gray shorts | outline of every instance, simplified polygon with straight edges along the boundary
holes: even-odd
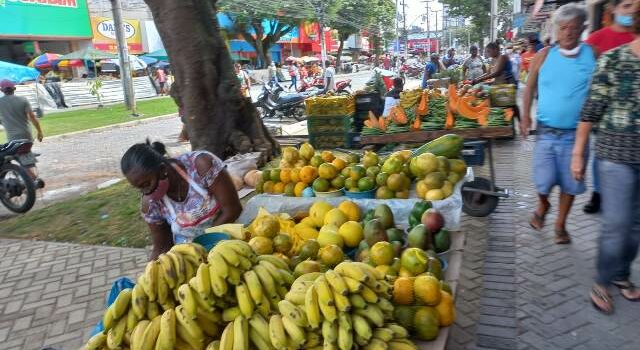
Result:
[[[16,156],[18,162],[19,164],[26,168],[33,167],[36,165],[37,161],[36,157],[33,152],[30,152],[25,154],[19,155]]]

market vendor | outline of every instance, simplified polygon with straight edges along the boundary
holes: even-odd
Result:
[[[174,244],[190,242],[196,237],[203,234],[205,229],[210,227],[233,222],[239,217],[242,207],[235,188],[223,162],[216,156],[206,151],[187,152],[175,158],[167,157],[165,145],[159,142],[147,142],[133,145],[126,151],[121,160],[121,169],[130,184],[142,192],[141,213],[148,225],[153,246],[150,259],[156,259],[158,255],[169,250]]]
[[[491,42],[486,47],[486,55],[493,60],[491,72],[486,73],[472,80],[471,85],[473,85],[493,78],[495,84],[515,84],[516,80],[513,74],[512,64],[509,56],[505,54],[501,54],[499,44],[496,42]]]
[[[389,115],[391,108],[395,106],[399,103],[400,99],[400,94],[403,90],[403,86],[404,82],[402,78],[397,77],[393,79],[393,88],[386,93],[385,98],[385,103],[383,112],[383,116]]]

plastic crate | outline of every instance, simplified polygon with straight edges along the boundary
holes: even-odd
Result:
[[[308,117],[307,122],[307,128],[309,134],[326,133],[335,133],[346,132],[351,130],[352,120],[352,114],[347,116],[320,116]]]
[[[464,146],[462,152],[462,156],[465,162],[469,166],[480,166],[484,165],[485,153],[485,147],[486,141],[469,141],[464,143]]]
[[[342,133],[309,133],[309,141],[313,146],[314,148],[319,149],[350,148],[350,144],[348,144],[349,140],[349,132],[344,132]]]

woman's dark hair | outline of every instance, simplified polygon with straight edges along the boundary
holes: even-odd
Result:
[[[617,6],[625,0],[611,0],[610,2],[610,6],[614,6],[613,7]]]
[[[491,49],[498,50],[499,52],[500,46],[498,42],[497,42],[490,42],[486,47],[487,49]]]
[[[404,82],[402,78],[401,77],[397,77],[393,79],[393,86],[398,89],[403,88]]]
[[[166,153],[166,148],[164,144],[158,141],[151,143],[148,138],[144,143],[138,143],[133,145],[126,151],[121,160],[121,169],[123,174],[128,174],[133,170],[140,170],[144,172],[156,172],[160,170],[161,166],[167,162]]]
[[[640,11],[636,11],[634,14],[633,19],[634,17],[634,21],[633,28],[634,26],[634,31],[636,34],[640,34]]]

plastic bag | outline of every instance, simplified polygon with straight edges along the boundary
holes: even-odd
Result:
[[[114,302],[121,291],[128,288],[133,288],[136,284],[129,279],[124,277],[118,279],[112,284],[112,288],[107,296],[106,305],[105,310]],[[101,319],[100,321],[94,328],[91,334],[93,336],[105,330]]]
[[[242,179],[247,172],[251,170],[257,169],[257,165],[258,161],[261,156],[261,152],[251,152],[253,153],[239,154],[225,160],[224,162],[227,166],[227,172],[232,176],[236,176]]]

